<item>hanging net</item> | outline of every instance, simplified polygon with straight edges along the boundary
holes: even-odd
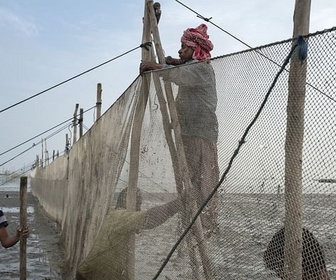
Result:
[[[261,113],[248,134],[225,179],[201,212],[199,218],[192,220],[206,198],[217,185],[239,144],[246,129],[254,118],[292,46],[292,41],[288,40],[261,47],[212,59],[210,64],[204,63],[179,66],[179,70],[165,69],[140,76],[79,141],[74,144],[66,155],[58,158],[47,167],[35,169],[32,176],[32,189],[44,208],[62,224],[62,240],[66,249],[65,261],[70,279],[101,279],[135,279],[139,280],[158,279],[278,279],[284,274],[285,230],[286,203],[295,203],[296,197],[285,198],[285,150],[287,114],[289,63],[279,76]],[[302,208],[303,212],[302,249],[302,275],[328,275],[331,279],[336,278],[336,227],[335,164],[336,52],[336,33],[334,28],[305,37],[308,47],[306,82],[306,96],[304,108],[304,136],[302,162]],[[122,209],[129,202],[118,203],[118,196],[130,183],[130,178],[135,175],[141,195],[141,211]],[[158,93],[161,89],[165,97],[170,88],[175,99],[182,135],[182,151],[176,140],[179,136],[171,119],[173,113],[163,107]],[[136,126],[140,130],[139,167],[135,173],[132,168],[132,131]],[[175,162],[184,152],[187,169]],[[190,94],[182,97],[177,94],[191,86]],[[144,113],[142,123],[136,116],[142,107]],[[144,92],[148,93],[147,104],[140,102]],[[174,146],[166,138],[170,133]],[[211,88],[215,78],[215,88]],[[215,106],[215,115],[211,114]]]

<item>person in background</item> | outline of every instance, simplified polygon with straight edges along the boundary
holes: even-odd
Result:
[[[215,74],[210,62],[211,57],[210,52],[213,48],[213,44],[209,39],[207,32],[207,27],[204,23],[195,28],[189,28],[184,31],[181,40],[181,47],[178,52],[179,58],[166,57],[166,64],[160,64],[150,61],[143,61],[140,65],[140,74],[150,70],[164,69],[159,74],[164,80],[172,82],[178,85],[178,93],[176,99],[176,106],[182,137],[185,154],[192,183],[196,191],[196,199],[199,206],[203,203],[217,184],[219,180],[219,172],[217,150],[218,128],[218,123],[216,114],[217,100],[216,83]],[[204,227],[210,234],[218,229],[217,222],[217,206],[218,202],[217,193],[210,201],[201,216],[201,220]]]
[[[0,210],[0,241],[2,245],[4,248],[8,248],[13,246],[20,240],[21,236],[27,238],[29,234],[29,230],[28,228],[22,229],[17,229],[14,235],[9,235],[6,228],[8,226],[8,222],[2,210]]]
[[[326,269],[325,256],[322,247],[312,233],[307,230],[308,229],[303,228],[302,235],[302,280],[331,280]],[[263,257],[265,265],[268,269],[273,270],[279,278],[284,279],[284,244],[285,240],[284,233],[284,227],[274,234],[274,235],[268,245]]]
[[[129,248],[129,241],[133,233],[139,233],[143,230],[154,228],[162,224],[176,213],[182,209],[182,205],[179,198],[165,204],[157,206],[145,211],[141,211],[142,197],[140,190],[137,190],[136,205],[136,211],[130,211],[126,209],[126,205],[127,187],[120,192],[117,200],[117,204],[114,210],[108,214],[104,220],[96,239],[96,240],[87,256],[77,269],[76,280],[114,280],[129,280],[127,265],[127,259]]]

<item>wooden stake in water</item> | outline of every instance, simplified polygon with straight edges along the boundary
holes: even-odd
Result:
[[[27,227],[27,177],[21,177],[20,180],[20,229],[22,230]],[[27,241],[26,237],[21,236],[20,239],[20,280],[26,280],[26,255]]]

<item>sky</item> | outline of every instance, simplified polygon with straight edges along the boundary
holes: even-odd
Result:
[[[2,0],[0,4],[0,56],[1,66],[0,79],[1,83],[0,122],[0,172],[7,170],[16,171],[30,167],[38,154],[41,159],[42,150],[41,141],[46,138],[49,155],[54,151],[63,152],[65,147],[65,134],[72,136],[72,128],[68,127],[53,136],[57,128],[21,145],[20,144],[72,118],[77,103],[85,111],[95,106],[97,83],[102,83],[102,113],[108,109],[137,77],[141,56],[141,49],[139,48],[79,77],[43,93],[41,92],[135,48],[141,44],[142,32],[142,21],[145,0],[134,0],[124,1],[108,0],[82,1]],[[183,0],[182,3],[207,18],[211,18],[212,22],[227,32],[224,32],[208,22],[208,33],[215,47],[211,54],[214,57],[241,51],[249,48],[228,34],[231,34],[250,46],[255,47],[288,39],[292,36],[295,0],[231,0]],[[166,55],[176,56],[180,46],[180,38],[185,28],[194,27],[205,22],[175,0],[161,0],[162,14],[159,25],[161,41]],[[312,0],[310,20],[310,33],[336,26],[336,0]],[[94,123],[95,113],[93,109],[84,114],[84,132]],[[42,93],[18,105],[12,106],[39,93]]]

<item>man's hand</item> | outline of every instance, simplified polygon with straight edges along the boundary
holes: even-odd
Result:
[[[143,61],[145,62],[141,62],[140,67],[140,72],[141,76],[144,72],[151,70],[155,70],[162,69],[162,65],[155,62],[149,61]]]
[[[172,56],[167,56],[165,59],[166,64],[171,65],[177,66],[178,65],[183,64],[183,61],[180,59],[170,57]]]
[[[19,240],[21,236],[25,238],[27,238],[29,235],[29,228],[27,227],[23,229],[17,229],[16,232],[16,236]]]

